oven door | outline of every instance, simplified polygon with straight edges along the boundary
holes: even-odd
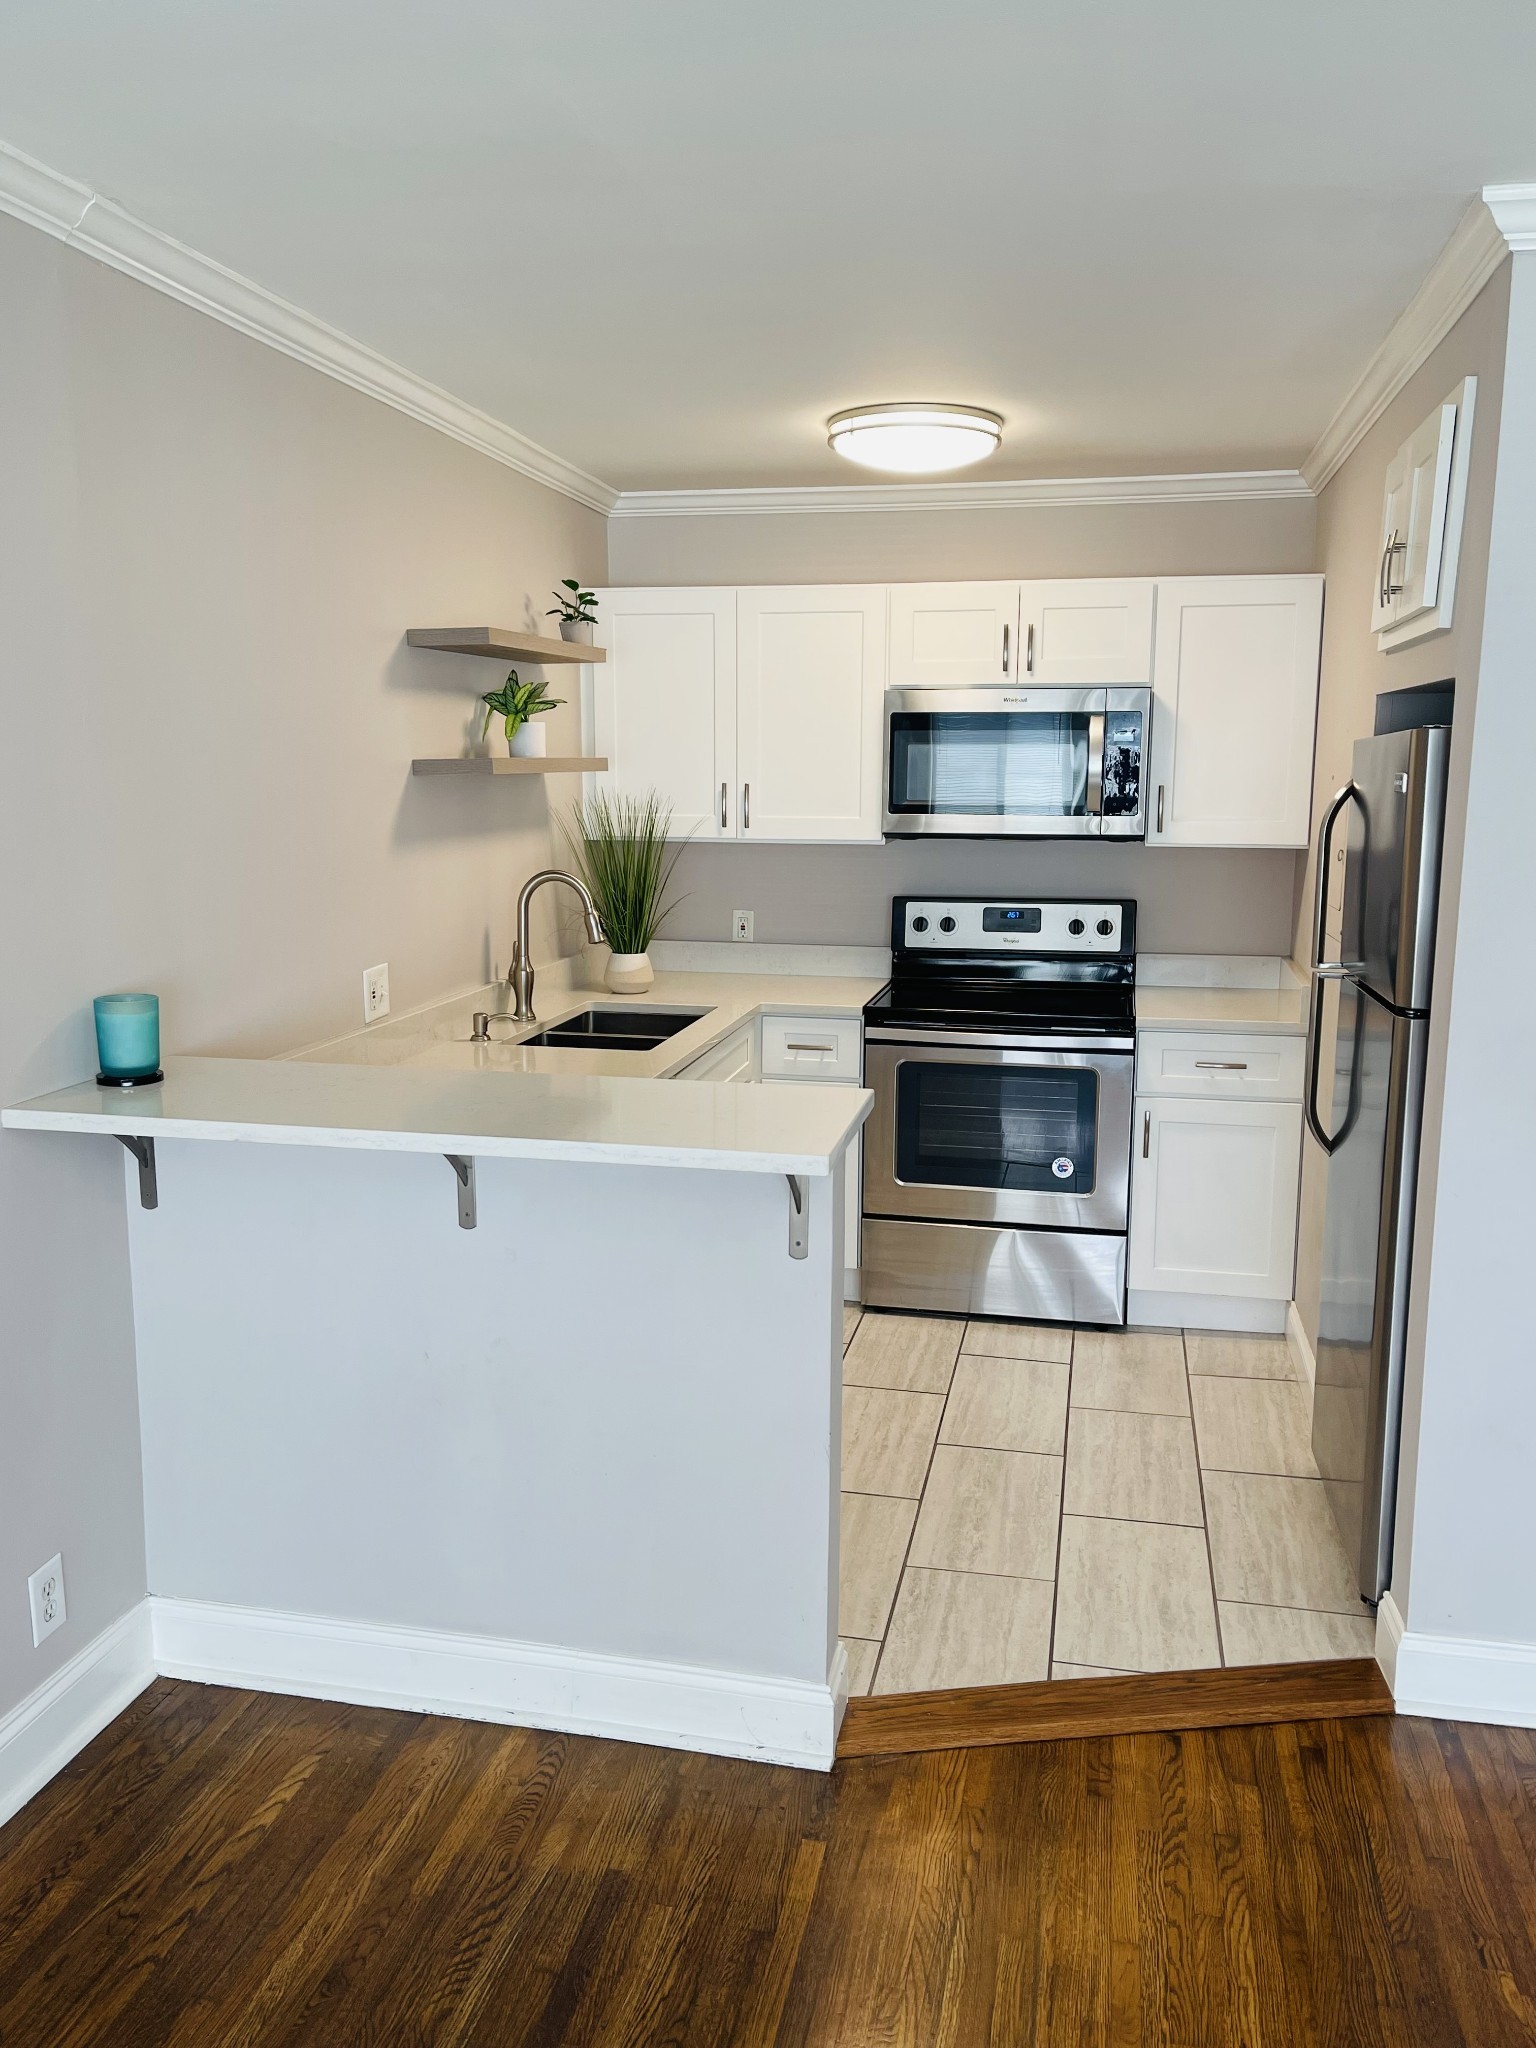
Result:
[[[864,1210],[867,1215],[1121,1231],[1127,1224],[1134,1059],[1133,1053],[1029,1048],[961,1033],[879,1037],[872,1031],[866,1041],[866,1081],[876,1100],[864,1138]]]
[[[886,692],[883,829],[887,836],[1144,837],[1142,788],[1151,692],[1131,689],[1013,689],[992,687],[964,690],[902,689]]]

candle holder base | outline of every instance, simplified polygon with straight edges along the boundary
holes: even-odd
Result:
[[[161,1081],[165,1078],[162,1070],[157,1068],[154,1072],[130,1076],[109,1075],[99,1071],[95,1078],[98,1086],[128,1089]]]

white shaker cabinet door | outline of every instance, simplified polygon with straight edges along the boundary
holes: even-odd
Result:
[[[1018,641],[1020,585],[1016,582],[894,584],[889,591],[890,647],[888,682],[893,686],[1000,684],[1018,680],[1020,674]]]
[[[1453,455],[1457,426],[1457,405],[1451,401],[1437,407],[1405,445],[1399,456],[1405,471],[1407,513],[1401,548],[1393,555],[1390,576],[1393,624],[1402,624],[1437,606]]]
[[[673,808],[672,832],[702,839],[736,838],[739,826],[736,778],[736,591],[728,589],[611,589],[599,593],[599,635],[608,650],[608,660],[583,672],[591,679],[591,751],[608,758],[608,772],[590,779],[594,788],[642,797],[654,789]]]
[[[1044,686],[1146,685],[1152,677],[1154,590],[1153,581],[1077,579],[1023,583],[1021,592],[1019,677]]]
[[[1308,845],[1324,585],[1318,576],[1194,578],[1157,584],[1148,841],[1149,845],[1303,847]]]
[[[742,588],[737,594],[737,810],[740,838],[764,841],[879,841],[881,837],[882,714],[886,651],[886,592],[884,587],[811,586],[802,588]]]
[[[1301,1107],[1292,1103],[1137,1098],[1128,1254],[1128,1284],[1134,1290],[1286,1300],[1292,1291],[1301,1129]]]

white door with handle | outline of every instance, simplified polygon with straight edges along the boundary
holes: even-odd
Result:
[[[1006,683],[1018,679],[1019,584],[1013,581],[890,585],[889,610],[890,632],[889,683],[894,686]]]
[[[1151,681],[1155,582],[1149,580],[1073,580],[1026,582],[1021,586],[1019,677],[1043,685],[1146,685]]]
[[[611,762],[607,773],[589,778],[595,788],[641,797],[654,789],[672,808],[673,834],[717,839],[738,837],[736,616],[738,594],[729,588],[606,590],[598,593],[600,628],[609,655],[606,662],[583,671],[590,679],[591,749]]]
[[[886,592],[883,586],[809,586],[801,588],[743,588],[737,596],[737,762],[739,834],[742,839],[880,842],[882,813],[883,693],[886,659]]]
[[[1132,1290],[1287,1301],[1292,1293],[1302,1112],[1295,1103],[1141,1097],[1136,1101],[1127,1280]]]

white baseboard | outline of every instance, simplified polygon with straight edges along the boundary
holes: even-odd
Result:
[[[1128,1291],[1127,1320],[1131,1325],[1158,1328],[1183,1328],[1251,1334],[1283,1334],[1287,1303],[1256,1298],[1189,1294],[1133,1289]]]
[[[155,1665],[166,1676],[314,1698],[547,1729],[825,1770],[832,1764],[847,1681],[835,1658],[827,1681],[817,1684],[569,1650],[547,1645],[156,1597],[151,1600]]]
[[[1376,1657],[1392,1689],[1398,1714],[1536,1729],[1536,1645],[1418,1633],[1408,1628],[1389,1592],[1378,1608]]]
[[[1296,1303],[1293,1299],[1287,1306],[1285,1332],[1289,1348],[1300,1377],[1309,1388],[1316,1389],[1316,1357],[1308,1338]]]
[[[0,1721],[0,1825],[9,1819],[135,1699],[157,1676],[152,1653],[149,1604],[146,1600],[97,1636]]]

